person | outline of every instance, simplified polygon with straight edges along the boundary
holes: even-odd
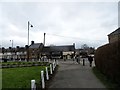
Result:
[[[80,63],[80,59],[78,54],[76,57],[76,60],[79,65]]]
[[[92,67],[93,56],[92,58],[92,56],[88,56],[88,60],[90,64],[90,67]]]
[[[75,60],[75,55],[73,58],[73,63]]]

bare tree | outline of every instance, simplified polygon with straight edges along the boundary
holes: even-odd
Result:
[[[86,44],[82,44],[84,45],[81,45],[81,49],[84,49],[85,50],[89,48],[90,47]]]

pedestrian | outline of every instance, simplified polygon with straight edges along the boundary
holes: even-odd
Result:
[[[73,58],[73,63],[75,60],[75,55]]]
[[[90,67],[92,67],[93,56],[92,58],[92,56],[88,56],[88,60],[90,64]]]
[[[79,65],[80,63],[80,59],[78,54],[76,57],[76,60]]]

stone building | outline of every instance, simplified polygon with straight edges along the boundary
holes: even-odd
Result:
[[[43,49],[42,54],[43,56],[47,56],[49,58],[55,58],[59,59],[57,58],[62,59],[69,59],[73,58],[75,49],[75,45],[73,44],[74,45],[69,45],[55,46],[45,46]]]
[[[112,43],[117,41],[120,40],[120,27],[108,35],[109,44],[110,43]]]
[[[29,47],[29,60],[34,60],[32,61],[37,60],[39,60],[41,57],[41,52],[44,46],[43,43],[34,43],[34,41],[31,41],[31,45]]]

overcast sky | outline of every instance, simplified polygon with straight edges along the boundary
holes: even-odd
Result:
[[[30,21],[30,22],[33,26],[33,28],[30,28],[30,38],[29,42],[31,43],[31,40],[35,41],[35,43],[42,43],[43,41],[43,36],[45,32],[46,34],[46,45],[52,45],[50,44],[57,45],[66,45],[75,43],[76,44],[76,48],[79,48],[83,43],[87,44],[92,47],[96,47],[96,48],[109,42],[108,41],[107,35],[113,31],[118,28],[118,0],[113,0],[105,2],[105,0],[103,2],[99,2],[102,0],[97,0],[93,2],[88,2],[88,0],[85,2],[81,2],[77,0],[64,1],[54,2],[56,1],[50,2],[47,0],[44,1],[30,0],[32,2],[28,2],[28,0],[25,2],[22,0],[22,2],[9,2],[6,0],[3,1],[5,2],[0,1],[0,29],[1,47],[10,47],[11,45],[10,39],[11,40],[15,41],[13,43],[14,47],[19,46],[24,46],[26,45],[28,41],[27,36],[28,38],[27,22]]]

